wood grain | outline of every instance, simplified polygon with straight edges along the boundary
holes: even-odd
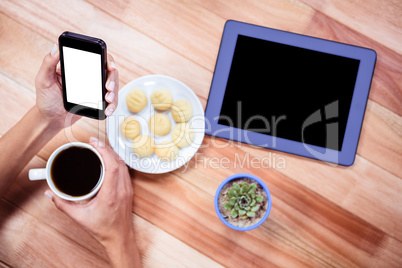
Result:
[[[107,42],[109,52],[115,57],[120,76],[120,87],[140,76],[151,74],[165,74],[183,81],[194,91],[205,108],[224,24],[228,18],[375,49],[378,56],[355,163],[346,168],[292,155],[207,136],[198,152],[188,164],[168,174],[153,175],[130,171],[134,192],[133,220],[144,267],[402,267],[402,232],[401,228],[402,154],[402,51],[400,46],[402,35],[402,5],[396,0],[373,1],[291,0],[186,0],[64,1],[5,1],[0,1],[0,136],[8,131],[35,103],[34,78],[45,54],[49,52],[61,32],[69,30],[99,37]],[[107,141],[105,122],[82,118],[72,127],[61,132],[45,146],[27,166],[0,201],[0,267],[108,267],[109,263],[101,246],[74,222],[55,208],[43,194],[47,187],[44,182],[29,182],[27,172],[30,168],[42,167],[55,148],[70,141],[87,141],[91,135]],[[216,189],[225,178],[237,172],[251,173],[263,179],[270,189],[273,205],[269,219],[258,228],[248,232],[238,232],[228,228],[216,216],[213,201]]]
[[[402,49],[400,45],[402,41],[402,6],[401,2],[397,0],[383,1],[379,1],[371,0],[363,2],[357,1],[345,1],[327,0],[323,1],[315,0],[302,0],[302,1],[332,18],[332,19],[341,23],[363,34],[369,39],[375,40],[379,42],[399,54],[402,54]]]

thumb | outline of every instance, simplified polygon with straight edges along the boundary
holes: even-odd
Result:
[[[46,190],[44,194],[47,197],[52,200],[56,207],[61,211],[69,215],[70,211],[74,208],[72,208],[73,205],[70,201],[64,200],[55,195],[51,190]]]
[[[40,68],[36,77],[36,87],[39,88],[46,88],[50,87],[53,83],[56,76],[56,68],[58,63],[60,59],[58,47],[57,43],[56,45],[55,43],[50,53],[47,55],[45,57]]]

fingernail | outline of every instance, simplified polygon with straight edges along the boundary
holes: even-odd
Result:
[[[51,52],[49,53],[53,56],[56,54],[58,49],[57,44],[53,44],[55,45],[53,46]]]
[[[108,108],[110,109],[106,110],[105,114],[108,116],[111,116],[114,110],[112,109],[114,108]]]
[[[114,98],[115,94],[112,92],[110,92],[107,97],[107,100],[110,102],[112,102]]]
[[[112,68],[117,69],[116,65],[115,65],[114,61],[111,61],[110,64]]]
[[[105,147],[105,144],[97,139],[98,138],[92,137],[90,137],[90,144],[94,147]]]
[[[113,81],[111,81],[108,86],[108,89],[113,92],[115,88],[115,82]]]
[[[94,148],[98,147],[99,143],[99,140],[98,139],[94,137],[90,137],[89,143],[94,147],[96,147]]]
[[[96,138],[91,136],[89,140],[90,143],[97,143],[100,141]]]
[[[47,192],[46,192],[43,194],[51,200],[53,199],[52,195]]]

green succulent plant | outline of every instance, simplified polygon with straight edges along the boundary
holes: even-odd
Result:
[[[238,216],[242,218],[253,217],[255,216],[255,212],[259,210],[260,206],[258,203],[260,203],[263,201],[263,197],[255,194],[257,186],[254,182],[249,185],[247,182],[242,182],[241,184],[233,183],[232,188],[228,191],[227,196],[229,201],[223,206],[227,210],[231,210],[231,216],[234,218]]]

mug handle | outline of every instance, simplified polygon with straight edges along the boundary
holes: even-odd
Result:
[[[30,169],[29,172],[29,180],[34,181],[38,180],[42,180],[46,179],[46,169],[44,168],[41,168],[37,169]]]

